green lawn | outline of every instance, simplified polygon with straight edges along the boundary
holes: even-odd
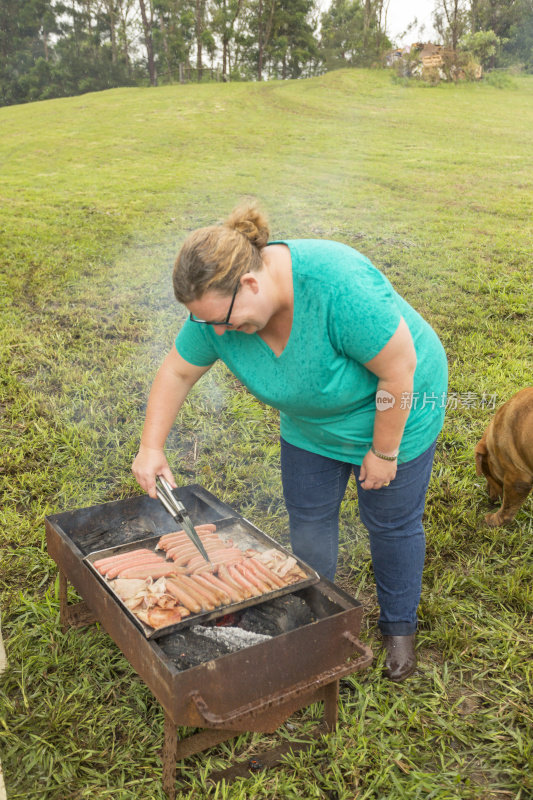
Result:
[[[489,505],[485,485],[475,474],[472,449],[498,405],[533,380],[531,326],[533,270],[531,266],[533,77],[514,76],[508,89],[479,84],[427,88],[395,84],[389,72],[340,71],[306,81],[126,89],[0,109],[0,337],[1,483],[0,523],[2,608],[9,668],[0,685],[1,754],[9,800],[161,800],[162,711],[105,633],[96,626],[62,635],[59,626],[57,569],[45,550],[43,515],[129,496],[139,491],[130,472],[150,382],[184,315],[171,296],[170,271],[178,246],[189,230],[221,219],[242,195],[257,195],[270,215],[272,236],[336,238],[367,254],[438,331],[450,357],[450,404],[426,505],[427,561],[420,615],[420,669],[400,687],[383,680],[373,580],[366,536],[357,516],[355,487],[349,487],[342,510],[340,584],[366,604],[363,637],[376,651],[373,667],[342,684],[339,733],[323,740],[313,752],[288,758],[284,768],[217,789],[210,795],[218,800],[322,798],[392,800],[473,798],[527,800],[533,795],[531,741],[532,498],[507,529],[489,530],[482,521]],[[169,457],[178,481],[203,484],[285,544],[288,540],[279,473],[277,415],[249,396],[223,368],[216,368],[196,388],[169,440]],[[234,753],[249,755],[277,738],[253,734],[186,762],[184,798],[206,798],[208,769],[229,766]],[[315,707],[291,719],[297,733],[313,725],[320,711]]]

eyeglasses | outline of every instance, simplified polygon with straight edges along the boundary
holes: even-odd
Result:
[[[237,293],[240,285],[240,278],[234,290],[228,312],[225,320],[221,321],[211,321],[200,319],[194,316],[191,311],[189,317],[190,321],[201,324],[209,325],[214,326],[222,326],[233,327],[233,324],[229,322]]]

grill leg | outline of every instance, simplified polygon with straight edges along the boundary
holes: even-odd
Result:
[[[175,800],[176,794],[176,765],[178,750],[178,739],[177,726],[165,711],[164,718],[164,742],[162,758],[163,764],[163,790],[169,800]]]
[[[65,634],[70,627],[76,628],[85,626],[94,623],[97,619],[85,601],[81,601],[73,604],[68,604],[67,597],[68,581],[64,574],[60,569],[59,574],[59,592],[60,614],[60,624],[62,632]]]
[[[60,621],[61,629],[64,634],[67,631],[69,626],[67,618],[68,617],[67,600],[67,588],[68,584],[67,579],[63,572],[59,570],[59,592],[60,614]]]
[[[163,790],[169,800],[176,800],[176,762],[200,753],[223,742],[233,739],[247,731],[240,731],[217,729],[203,729],[197,733],[186,737],[180,740],[177,733],[178,727],[164,710],[164,742],[162,755],[163,769]]]
[[[338,720],[339,681],[339,679],[328,684],[324,688],[324,721],[327,729],[330,733],[335,730]]]

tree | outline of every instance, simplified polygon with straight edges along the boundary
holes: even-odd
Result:
[[[257,20],[256,37],[257,35],[257,79],[261,82],[263,75],[263,65],[265,50],[271,37],[273,21],[277,0],[257,0],[256,10]]]
[[[180,75],[180,64],[189,63],[191,50],[195,36],[195,12],[192,0],[158,0],[155,4],[155,12],[157,19],[157,26],[154,32],[154,45],[157,55],[160,74],[165,76],[168,81],[176,80]]]
[[[318,20],[311,18],[315,9],[313,0],[280,0],[273,21],[271,40],[267,48],[267,53],[270,69],[270,73],[283,79],[290,78],[298,78],[308,70],[313,71],[318,63],[319,59],[318,41],[314,38]]]
[[[469,23],[470,33],[487,32],[492,31],[499,40],[501,45],[491,61],[491,65],[504,64],[520,62],[531,65],[533,58],[533,0],[470,0],[469,13]]]
[[[333,0],[332,6],[321,16],[321,49],[327,70],[346,66],[356,66],[360,61],[364,45],[364,12],[359,0]]]
[[[387,3],[380,0],[356,0],[334,0],[331,6],[321,17],[321,52],[327,70],[347,66],[370,66],[381,61],[382,54],[393,45],[385,34]]]
[[[461,50],[472,54],[477,61],[481,64],[483,68],[492,68],[494,64],[501,45],[501,41],[494,31],[491,30],[487,31],[478,31],[474,33],[468,34],[462,38],[460,44]]]
[[[56,17],[51,0],[3,0],[0,4],[0,106],[26,101],[27,77],[41,59],[45,64],[50,58],[48,40],[50,35],[57,30]]]
[[[533,71],[533,0],[522,0],[518,4],[515,17],[508,30],[507,36],[502,48],[502,60],[506,63],[520,63],[524,65],[529,72]]]
[[[146,48],[148,68],[151,86],[157,86],[157,73],[154,55],[153,37],[154,11],[152,0],[138,0],[140,8],[144,38],[144,43]]]
[[[222,74],[223,80],[228,80],[230,69],[230,60],[231,48],[236,36],[236,25],[240,15],[243,5],[243,0],[214,0],[213,5],[211,26],[214,34],[219,37],[222,45]]]
[[[459,40],[466,32],[468,27],[468,13],[465,4],[465,0],[437,0],[435,7],[433,16],[435,28],[441,37],[444,44],[453,51],[456,51]]]

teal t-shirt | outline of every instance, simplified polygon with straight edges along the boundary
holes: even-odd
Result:
[[[221,337],[209,326],[186,321],[176,339],[177,350],[186,361],[197,366],[208,366],[220,358],[253,395],[280,411],[281,436],[289,443],[320,455],[360,465],[372,442],[378,378],[363,366],[381,351],[395,332],[402,316],[409,327],[416,349],[417,359],[411,408],[400,447],[399,461],[408,461],[418,456],[432,444],[443,425],[447,387],[447,361],[442,345],[430,326],[393,288],[389,281],[366,257],[346,245],[331,241],[306,239],[277,242],[288,246],[291,252],[294,292],[294,309],[291,333],[285,349],[278,358],[259,335],[227,330]]]

